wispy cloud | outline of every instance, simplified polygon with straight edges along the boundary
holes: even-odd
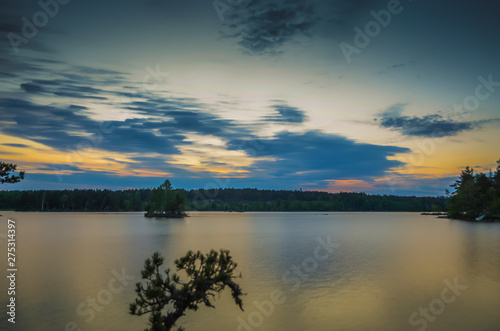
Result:
[[[406,136],[421,137],[436,137],[455,136],[462,132],[469,131],[480,128],[485,124],[498,123],[500,119],[492,119],[477,121],[461,121],[461,122],[450,120],[439,114],[426,115],[421,117],[415,116],[407,116],[402,114],[406,104],[397,104],[378,114],[375,120],[381,127],[396,131]]]
[[[289,105],[285,100],[271,100],[274,113],[252,123],[225,119],[213,112],[213,105],[203,103],[195,98],[177,97],[141,90],[140,84],[121,79],[123,73],[85,68],[70,67],[39,78],[30,79],[20,85],[23,95],[0,99],[0,132],[6,135],[41,144],[59,153],[70,153],[90,138],[99,140],[82,157],[92,154],[93,161],[85,160],[72,164],[61,163],[62,158],[52,164],[46,162],[39,165],[38,173],[33,178],[47,178],[52,169],[56,169],[62,173],[97,178],[127,174],[152,177],[170,174],[182,179],[208,177],[215,173],[245,174],[235,179],[234,183],[247,179],[266,185],[266,178],[274,178],[279,187],[298,187],[299,183],[315,181],[327,185],[326,180],[358,178],[370,179],[381,175],[401,163],[386,159],[393,154],[407,152],[404,148],[357,143],[342,136],[328,134],[318,131],[308,131],[301,133],[281,132],[262,139],[256,134],[271,123],[297,125],[307,121],[306,111]],[[112,120],[108,124],[112,129],[97,137],[91,138],[102,123],[93,116],[92,109],[95,105],[114,107],[129,114],[125,118]],[[247,150],[249,145],[241,142],[257,142],[261,147],[254,155]],[[3,146],[30,150],[29,145],[12,143]],[[202,141],[215,138],[218,146],[210,146]],[[137,87],[129,89],[130,93],[122,91],[124,84]],[[46,96],[50,96],[51,104],[43,102]],[[106,84],[114,77],[118,77],[114,84]],[[77,104],[84,97],[86,106]]]
[[[195,98],[179,97],[147,90],[124,72],[99,68],[75,66],[59,61],[45,60],[43,56],[22,56],[8,61],[11,66],[0,66],[0,71],[16,77],[15,81],[5,83],[18,90],[18,95],[0,98],[0,133],[46,146],[51,153],[70,153],[86,146],[89,138],[98,140],[80,158],[91,157],[95,160],[76,159],[76,163],[64,163],[64,157],[59,157],[54,163],[42,162],[32,175],[34,180],[46,181],[55,169],[62,174],[71,174],[72,181],[80,184],[89,182],[90,178],[103,182],[115,183],[121,181],[116,177],[124,174],[141,176],[160,177],[168,174],[184,180],[210,177],[216,168],[218,173],[245,174],[233,180],[248,185],[269,185],[268,178],[274,178],[273,186],[293,188],[305,182],[317,182],[318,187],[329,185],[327,180],[341,180],[357,178],[370,180],[401,164],[387,159],[394,154],[406,152],[405,148],[357,143],[344,137],[316,131],[306,131],[301,133],[279,132],[262,139],[255,133],[274,123],[297,126],[306,122],[308,118],[305,110],[292,106],[285,100],[272,100],[272,114],[262,117],[254,123],[225,119],[215,113],[212,105],[206,104]],[[240,18],[242,24],[238,33],[239,44],[252,54],[278,53],[285,44],[301,36],[305,36],[317,21],[312,2],[284,0],[271,3],[255,0],[247,8],[250,12]],[[110,131],[92,137],[102,124],[92,111],[97,106],[102,109],[113,108],[123,112],[127,116],[109,121]],[[2,146],[33,151],[31,145],[11,142]],[[192,137],[199,139],[216,139],[221,145],[208,147]],[[261,148],[254,155],[248,151],[251,141],[257,142]]]
[[[416,64],[417,62],[416,60],[412,60],[408,62],[402,62],[390,65],[383,70],[379,71],[378,74],[386,74],[405,68],[409,67]]]
[[[277,114],[270,115],[265,117],[265,121],[274,122],[296,124],[303,123],[307,118],[305,111],[298,108],[287,105],[285,101],[280,101],[280,103],[273,105],[273,109]]]

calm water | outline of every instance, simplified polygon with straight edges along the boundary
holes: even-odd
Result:
[[[240,283],[247,294],[244,298],[245,312],[241,312],[231,301],[229,293],[224,293],[215,301],[216,309],[203,308],[182,318],[180,324],[188,330],[420,330],[500,330],[500,224],[474,224],[406,213],[193,213],[185,220],[147,220],[139,213],[90,214],[86,213],[19,213],[1,212],[0,235],[2,255],[6,255],[7,216],[17,221],[17,310],[15,330],[70,330],[73,322],[82,330],[144,330],[147,319],[128,315],[128,304],[134,300],[134,283],[138,281],[144,260],[155,251],[160,251],[170,261],[185,254],[189,249],[207,252],[212,248],[230,250],[243,276]],[[15,329],[6,321],[7,281],[2,276],[0,298],[2,302],[0,329]],[[1,269],[6,273],[6,259],[1,258]],[[93,306],[89,303],[93,298],[97,298]]]

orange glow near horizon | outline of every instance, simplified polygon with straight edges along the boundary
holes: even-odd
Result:
[[[357,180],[351,179],[353,180],[326,180],[328,183],[328,187],[321,190],[332,193],[345,192],[353,192],[368,191],[374,188],[374,184],[363,180]]]
[[[127,153],[111,152],[97,148],[61,151],[31,140],[0,134],[0,158],[5,162],[18,164],[18,169],[35,174],[52,174],[68,175],[95,172],[109,173],[119,176],[154,177],[172,177],[172,172],[159,168],[147,167],[141,168],[141,163],[133,158],[144,156],[163,159],[165,167],[181,168],[192,172],[194,177],[198,174],[209,173],[222,178],[250,178],[252,174],[249,168],[257,161],[273,161],[273,158],[256,158],[238,150],[228,150],[225,142],[216,137],[191,134],[186,136],[191,144],[178,147],[181,154],[172,155]],[[413,146],[411,153],[398,154],[388,158],[405,164],[401,167],[394,168],[384,177],[371,180],[348,179],[336,180],[324,180],[329,184],[321,191],[332,192],[367,192],[374,191],[382,184],[396,184],[398,188],[411,190],[413,181],[438,179],[458,176],[463,168],[468,165],[479,171],[485,171],[496,168],[495,159],[491,157],[491,150],[496,148],[495,141],[485,141],[492,133],[488,132],[480,134],[475,133],[478,138],[474,141],[471,136],[455,141],[451,139],[444,144],[429,145],[433,140],[417,140],[406,145]],[[316,170],[306,170],[296,174],[301,175],[312,173]],[[307,183],[303,187],[314,187],[319,183]],[[425,152],[421,147],[425,141],[428,148]],[[74,168],[65,168],[65,164]],[[466,145],[462,142],[469,139]]]

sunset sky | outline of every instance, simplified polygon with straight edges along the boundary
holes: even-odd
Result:
[[[493,1],[432,1],[262,0],[118,1],[72,0],[12,1],[0,0],[0,160],[14,163],[27,172],[26,179],[18,184],[3,185],[0,189],[141,188],[157,186],[169,177],[176,188],[244,187],[363,192],[404,195],[442,195],[463,167],[470,165],[484,172],[494,168],[500,152],[500,3]]]

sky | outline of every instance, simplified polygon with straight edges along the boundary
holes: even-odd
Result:
[[[500,155],[500,19],[500,3],[493,1],[444,1],[251,0],[175,0],[116,1],[74,0],[0,1],[0,161],[14,163],[28,174],[21,183],[2,185],[1,190],[96,188],[123,189],[157,187],[167,178],[178,188],[244,188],[340,191],[403,195],[442,195],[466,165],[481,171],[493,170]]]

